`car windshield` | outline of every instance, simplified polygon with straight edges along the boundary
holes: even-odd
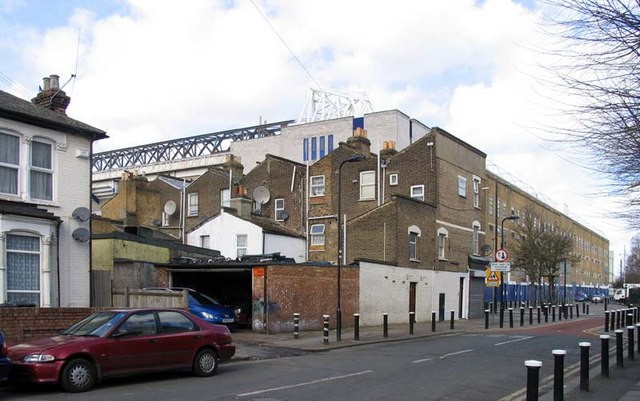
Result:
[[[76,323],[61,333],[64,335],[85,336],[95,336],[97,337],[105,335],[109,330],[122,320],[126,313],[127,312],[98,312]]]
[[[190,290],[189,295],[192,301],[199,305],[205,306],[212,305],[220,305],[221,303],[215,299],[201,293],[195,292],[191,292]]]

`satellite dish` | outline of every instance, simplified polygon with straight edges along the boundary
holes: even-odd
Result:
[[[84,243],[88,241],[90,237],[90,233],[88,229],[82,227],[75,229],[72,233],[72,238],[79,242]]]
[[[84,207],[77,207],[72,213],[72,217],[78,221],[83,222],[85,222],[89,220],[91,214],[88,208]]]
[[[164,206],[164,212],[168,215],[170,216],[174,214],[177,206],[175,201],[171,200],[170,200],[166,202]]]
[[[484,257],[485,256],[489,255],[492,251],[492,247],[490,244],[486,244],[481,247],[481,253]]]
[[[259,186],[254,189],[253,194],[253,198],[256,202],[258,204],[263,204],[268,202],[270,198],[270,194],[269,190],[265,187],[263,186]]]

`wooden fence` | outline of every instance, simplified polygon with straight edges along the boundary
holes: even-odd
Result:
[[[184,290],[181,292],[171,292],[160,290],[156,291],[140,290],[132,290],[127,287],[122,291],[112,291],[112,303],[113,307],[141,308],[144,307],[164,307],[188,309],[188,291]]]

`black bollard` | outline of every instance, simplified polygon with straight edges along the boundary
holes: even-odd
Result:
[[[329,321],[330,315],[323,315],[323,321],[324,319],[323,328],[324,335],[323,342],[325,344],[329,344]]]
[[[600,335],[601,343],[601,375],[604,377],[609,377],[609,343],[610,335]]]
[[[632,326],[633,324],[633,313],[629,312],[628,311],[627,316],[626,325],[628,326]]]
[[[455,312],[456,311],[452,310],[450,312],[450,330],[454,330],[454,324]]]
[[[533,323],[533,307],[531,306],[528,307],[529,311],[529,325],[532,325]]]
[[[415,312],[410,312],[409,315],[409,335],[414,335],[414,326],[415,316]]]
[[[570,315],[570,319],[573,319],[573,304],[569,304],[568,308],[569,310]]]
[[[524,307],[521,306],[520,309],[520,325],[521,327],[524,326]]]
[[[580,368],[580,390],[589,392],[589,351],[591,344],[588,342],[580,342],[579,345],[581,351]]]
[[[513,314],[513,308],[509,308],[509,327],[512,328],[514,327]]]
[[[485,310],[484,312],[485,324],[485,329],[489,329],[489,310]]]
[[[569,306],[568,304],[564,304],[564,316],[565,320],[569,319],[569,313],[568,308],[569,310]]]
[[[637,352],[640,353],[640,323],[638,323],[636,324],[637,340]]]
[[[635,358],[635,343],[634,336],[635,326],[631,325],[627,327],[628,341],[628,356],[629,360],[634,360]]]
[[[622,320],[623,314],[622,310],[619,310],[619,308],[616,312],[616,328],[619,329],[622,327]]]
[[[539,383],[539,372],[542,365],[542,361],[532,360],[525,361],[525,365],[527,368],[527,382],[526,401],[538,401]]]
[[[566,354],[566,350],[553,350],[552,353],[554,357],[554,373],[553,396],[553,401],[562,401],[564,393],[564,359]]]
[[[548,323],[549,311],[549,306],[547,305],[545,305],[544,316],[545,314],[545,323]]]
[[[388,315],[387,313],[383,313],[383,338],[388,338]]]
[[[294,313],[293,316],[293,329],[294,329],[293,333],[294,339],[298,339],[299,337],[299,320],[300,314],[298,313]]]
[[[580,317],[579,304],[577,304],[575,305],[576,309],[576,317],[578,318]]]
[[[502,328],[503,328],[504,324],[504,308],[502,308],[500,309],[499,322],[499,327]]]
[[[616,357],[617,367],[622,368],[624,367],[623,356],[623,330],[619,329],[615,329],[616,339]]]
[[[610,318],[610,331],[614,331],[615,329],[616,316],[616,312],[617,311],[613,310],[609,312]]]
[[[586,314],[586,305],[583,301],[582,306],[582,313],[585,314]]]
[[[558,320],[561,321],[562,321],[563,317],[563,305],[558,305]]]
[[[537,323],[540,324],[541,322],[541,308],[538,304],[537,309]]]
[[[551,306],[552,312],[552,322],[555,322],[556,318],[556,306],[554,305]]]
[[[586,304],[586,315],[589,315],[590,313],[590,305],[588,304]]]
[[[609,311],[605,311],[604,313],[605,315],[605,319],[604,330],[605,332],[609,332]]]
[[[436,312],[434,311],[432,311],[431,322],[431,331],[434,332],[436,331]]]
[[[604,309],[605,311],[608,310],[608,300],[606,296],[604,298]]]
[[[356,313],[354,313],[354,339],[355,341],[359,341],[359,324],[360,314]]]

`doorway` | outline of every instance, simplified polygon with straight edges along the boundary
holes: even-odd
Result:
[[[416,292],[417,282],[410,282],[409,303],[409,312],[416,312]]]
[[[445,319],[445,293],[440,293],[439,296],[439,304],[438,308],[439,312],[439,321],[444,321]]]

